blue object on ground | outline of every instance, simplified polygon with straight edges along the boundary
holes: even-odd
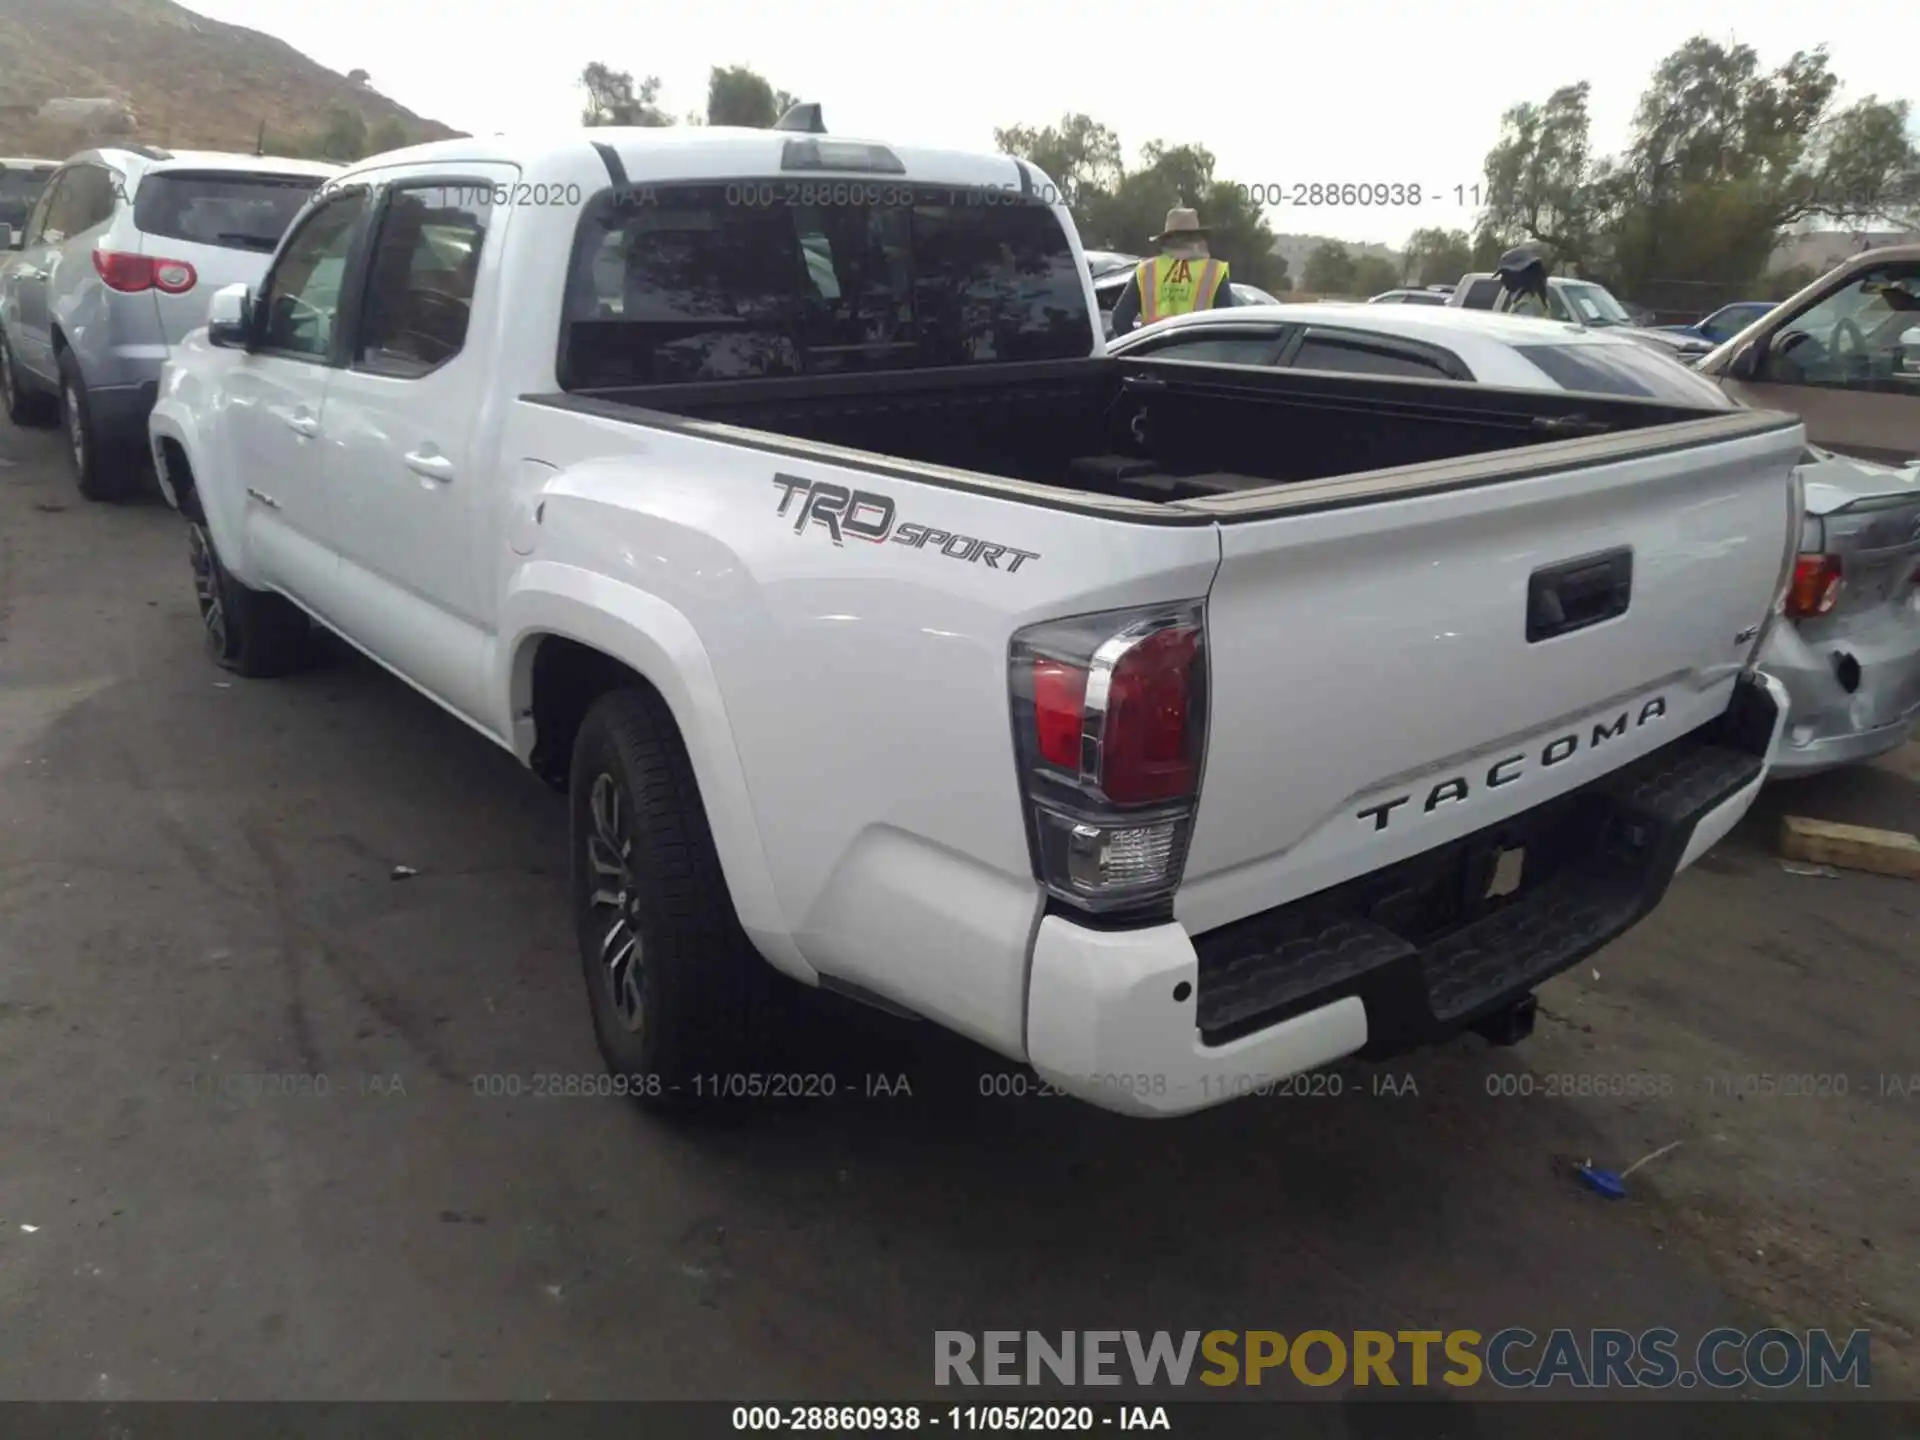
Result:
[[[1623,1198],[1627,1192],[1621,1177],[1613,1172],[1595,1168],[1590,1163],[1579,1167],[1578,1173],[1588,1188],[1609,1199]]]

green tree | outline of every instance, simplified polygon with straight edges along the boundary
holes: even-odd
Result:
[[[1486,203],[1479,220],[1479,232],[1494,253],[1524,239],[1546,242],[1559,254],[1581,261],[1591,252],[1594,239],[1597,186],[1589,139],[1588,82],[1556,89],[1540,106],[1527,101],[1512,107],[1503,114],[1499,139],[1486,158],[1484,169]]]
[[[1398,287],[1401,283],[1401,269],[1385,256],[1363,253],[1355,259],[1351,293],[1362,296],[1375,294]]]
[[[1090,217],[1083,208],[1096,197],[1110,197],[1125,176],[1120,141],[1114,132],[1083,114],[1069,113],[1056,125],[1037,127],[1018,125],[995,130],[995,144],[1002,152],[1024,158],[1049,177],[1085,235]]]
[[[1415,230],[1406,242],[1401,271],[1401,282],[1422,286],[1444,283],[1453,284],[1475,267],[1471,238],[1465,230],[1431,227]]]
[[[1615,158],[1595,159],[1588,140],[1587,84],[1562,87],[1543,104],[1511,107],[1485,164],[1486,199],[1473,249],[1482,268],[1507,245],[1526,240],[1546,243],[1558,263],[1607,276],[1626,293],[1664,279],[1746,285],[1759,281],[1782,228],[1811,217],[1901,224],[1920,185],[1920,162],[1908,103],[1868,97],[1841,111],[1833,108],[1838,85],[1823,48],[1797,52],[1771,71],[1763,69],[1753,48],[1695,36],[1661,61],[1638,105],[1627,150]]]
[[[1126,169],[1116,133],[1084,115],[1069,114],[1057,126],[1013,126],[995,131],[1001,151],[1029,160],[1050,178],[1073,216],[1086,246],[1146,254],[1151,248],[1151,237],[1163,229],[1168,209],[1183,205],[1194,207],[1211,231],[1210,252],[1228,262],[1237,279],[1270,290],[1284,289],[1289,281],[1284,260],[1273,253],[1274,238],[1260,210],[1242,190],[1215,177],[1216,158],[1202,146],[1151,142],[1142,148],[1138,167]]]
[[[414,143],[405,124],[396,117],[389,116],[379,121],[368,132],[366,154],[373,155],[404,148]]]
[[[355,161],[370,153],[368,129],[364,120],[357,112],[343,108],[336,108],[330,112],[327,123],[318,136],[314,148],[318,157],[341,162]]]
[[[618,72],[597,61],[584,67],[579,83],[586,90],[588,103],[582,114],[582,123],[587,126],[629,126],[660,127],[672,125],[674,120],[659,105],[660,79],[648,76],[636,86],[630,72]]]
[[[709,125],[770,129],[783,111],[776,93],[768,81],[750,68],[742,66],[720,67],[711,68],[705,119]]]
[[[1356,286],[1356,262],[1347,247],[1338,241],[1326,240],[1317,245],[1309,254],[1302,273],[1301,288],[1309,293],[1343,295],[1354,294]]]

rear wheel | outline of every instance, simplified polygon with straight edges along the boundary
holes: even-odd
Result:
[[[133,490],[138,475],[121,448],[110,444],[95,422],[83,377],[70,351],[62,350],[59,355],[60,382],[59,411],[69,456],[81,494],[90,501],[111,502],[126,498]]]
[[[599,1047],[610,1070],[632,1082],[629,1091],[653,1109],[685,1109],[733,1097],[727,1075],[766,1067],[778,1038],[781,979],[746,938],[733,907],[685,747],[670,712],[655,692],[638,687],[607,693],[589,710],[575,739],[570,778],[571,879],[578,943]]]
[[[25,387],[4,332],[0,332],[0,401],[10,421],[21,426],[47,426],[59,417],[56,398]]]
[[[292,673],[308,665],[312,651],[311,623],[305,613],[281,596],[249,588],[235,579],[223,566],[205,525],[194,521],[188,527],[189,552],[205,642],[210,655],[221,667],[251,678],[268,678]]]

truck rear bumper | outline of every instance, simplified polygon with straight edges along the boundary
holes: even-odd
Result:
[[[1055,914],[1044,918],[1034,944],[1027,1020],[1029,1060],[1044,1080],[1101,1107],[1139,1116],[1172,1116],[1265,1090],[1291,1075],[1356,1052],[1378,1059],[1447,1038],[1503,1010],[1633,926],[1658,904],[1673,876],[1726,835],[1758,795],[1788,709],[1779,681],[1755,675],[1719,720],[1590,785],[1503,823],[1370,875],[1195,938],[1177,923],[1125,931],[1097,931]],[[1514,850],[1522,851],[1518,889],[1500,899],[1486,898],[1494,877]]]

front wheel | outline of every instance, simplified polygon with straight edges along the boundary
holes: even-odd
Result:
[[[591,707],[575,739],[570,776],[571,884],[579,948],[598,1045],[610,1070],[633,1081],[631,1091],[653,1109],[685,1109],[728,1097],[727,1075],[767,1066],[775,1039],[782,981],[747,939],[733,907],[684,743],[664,701],[649,689],[637,687],[608,693]]]
[[[311,625],[307,616],[284,597],[251,589],[234,578],[221,562],[209,533],[203,523],[191,522],[188,528],[189,553],[204,640],[211,658],[223,668],[254,679],[287,675],[305,667],[311,659]]]

